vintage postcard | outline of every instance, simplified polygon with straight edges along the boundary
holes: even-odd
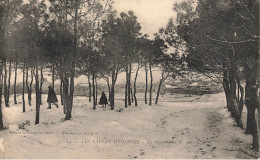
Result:
[[[0,159],[255,159],[259,158],[260,94],[259,17],[260,0],[1,0],[0,5],[0,143]]]

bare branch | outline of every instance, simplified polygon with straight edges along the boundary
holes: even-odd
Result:
[[[254,15],[252,14],[248,8],[243,2],[244,1],[239,0],[239,3],[241,3],[247,11],[251,17],[251,18],[255,19]]]
[[[210,48],[209,49],[209,50],[218,54],[225,58],[228,62],[230,59],[223,54],[219,52],[217,52],[217,51]]]
[[[254,38],[259,38],[260,36],[254,35],[243,25],[242,25],[245,30]]]
[[[215,75],[213,76],[210,75],[204,72],[199,72],[209,78],[216,83],[221,84],[223,83],[223,81]],[[216,81],[214,78],[214,77],[218,79],[220,81]],[[192,71],[197,72],[197,70],[191,69]]]
[[[243,41],[233,41],[221,40],[213,38],[205,34],[204,34],[206,37],[214,41],[222,43],[238,44],[241,43],[254,42],[256,41],[252,39],[248,39]]]

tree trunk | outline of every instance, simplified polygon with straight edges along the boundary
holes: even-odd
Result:
[[[96,90],[95,95],[96,93],[95,99],[95,103],[98,104],[97,101],[97,99],[98,95],[97,97],[98,92],[97,89],[98,91],[97,80],[95,76],[95,92]]]
[[[64,105],[64,100],[63,97],[64,99],[63,94],[63,80],[64,82],[63,78],[62,67],[62,63],[60,59],[60,66],[59,70],[60,78],[60,93],[61,105]]]
[[[231,99],[230,98],[231,102],[231,115],[236,118],[235,115],[236,117],[236,111],[234,110],[239,108],[238,107],[236,101],[237,97],[236,96],[236,86],[234,69],[231,66],[231,69],[229,71],[229,81],[230,91],[229,91]],[[233,106],[234,104],[233,105],[234,101],[233,103],[234,100],[236,104],[236,106]],[[239,117],[241,118],[240,114]],[[239,111],[238,112],[239,114]]]
[[[114,91],[114,84],[112,84],[110,96],[110,100],[111,110],[115,109],[114,108],[114,94],[115,96]]]
[[[110,96],[110,100],[111,110],[115,109],[114,108],[114,99],[115,95],[114,92],[114,88],[115,86],[113,82],[112,83]]]
[[[40,96],[39,81],[38,66],[38,61],[37,59],[36,66],[35,81],[36,81],[35,85],[36,101],[36,113],[35,124],[39,124],[40,112]],[[32,71],[33,73],[33,70]]]
[[[29,70],[27,66],[26,68],[26,82],[27,90],[28,102],[29,106],[31,106],[30,93],[30,87],[28,81],[28,75],[29,77],[28,70]]]
[[[42,105],[42,92],[43,80],[44,76],[43,78],[43,67],[41,63],[40,74],[40,86],[39,95],[40,99],[39,97],[40,101],[40,105]]]
[[[134,92],[133,97],[134,95],[135,106],[139,105],[138,104],[136,94],[137,90],[136,92],[136,83],[138,75],[139,69],[140,69],[139,66],[139,62],[138,65],[135,77],[134,82]]]
[[[127,102],[128,98],[127,100],[128,96],[127,98],[128,90],[128,63],[126,66],[126,78],[125,91],[125,108],[127,108]]]
[[[145,104],[147,104],[147,96],[148,82],[148,76],[147,67],[147,63],[145,63],[145,72],[146,76],[145,87]]]
[[[0,88],[0,130],[3,130],[4,129],[3,120],[2,105],[2,84],[3,84],[1,79]],[[0,78],[3,74],[3,64],[4,66],[3,61],[2,59],[1,63],[0,74]]]
[[[132,106],[131,105],[131,77],[132,65],[130,62],[129,66],[128,77],[128,90],[127,88],[128,94],[128,105]]]
[[[2,84],[3,86],[4,78],[4,74],[3,72],[1,78]]]
[[[9,67],[8,71],[9,69],[8,73],[9,73],[8,77],[8,81],[7,94],[7,102],[9,107],[9,103],[10,91],[11,79],[12,65],[11,60],[9,63]]]
[[[152,105],[152,92],[153,80],[152,73],[152,69],[151,62],[149,66],[150,72],[150,79],[151,77],[150,82],[150,94],[149,105]]]
[[[71,116],[72,109],[73,103],[74,86],[75,69],[75,63],[76,59],[75,56],[77,56],[78,52],[78,35],[77,33],[78,29],[77,25],[78,21],[78,15],[79,1],[77,0],[75,2],[75,9],[74,26],[74,52],[75,50],[74,54],[72,58],[71,72],[70,79],[70,93],[69,97],[70,99],[70,103],[68,107],[67,108],[65,120],[70,120]]]
[[[61,77],[60,79],[60,93],[61,105],[65,104],[62,102],[64,101],[63,98],[63,81]]]
[[[3,130],[4,128],[3,122],[3,118],[1,117],[3,117],[2,108],[2,83],[1,81],[0,88],[0,130]]]
[[[108,89],[109,99],[108,97],[110,103],[111,95],[111,89],[110,85],[109,78],[106,80]]]
[[[53,89],[55,89],[55,85],[54,87],[55,83],[55,66],[53,62],[52,65],[52,85]]]
[[[91,93],[92,95],[91,90],[91,86],[92,88],[91,84],[90,75],[88,75],[88,79],[89,87],[89,102],[91,102]]]
[[[17,75],[17,70],[18,66],[17,68],[18,64],[17,60],[16,58],[15,67],[15,72],[14,85],[14,104],[17,104],[16,91]]]
[[[4,92],[5,106],[8,107],[9,107],[9,104],[7,98],[7,63],[5,59],[4,62],[5,73],[4,78]]]
[[[231,111],[230,106],[230,98],[231,100],[229,91],[230,90],[228,78],[227,66],[228,67],[226,63],[223,63],[223,69],[224,67],[223,74],[223,87],[225,92],[226,100],[228,111]]]
[[[133,100],[133,95],[132,88],[130,88],[131,92],[131,103],[133,103],[134,99]]]
[[[63,111],[65,115],[67,111],[67,106],[71,103],[68,101],[70,101],[68,92],[69,84],[69,80],[67,74],[65,74],[63,78],[63,97],[64,97],[63,101],[64,99],[63,104]]]
[[[114,108],[114,101],[115,95],[114,90],[115,92],[115,86],[117,74],[115,69],[115,65],[113,66],[112,75],[112,79],[111,90],[110,97],[109,101],[110,99],[111,110],[115,109]]]
[[[67,110],[67,106],[71,104],[69,104],[70,101],[68,93],[68,86],[69,88],[68,84],[69,82],[68,77],[65,69],[65,71],[63,69],[64,65],[62,60],[61,59],[60,66],[61,67],[60,71],[64,71],[64,72],[59,72],[61,73],[63,88],[63,93],[62,91],[63,97],[62,95],[63,99],[63,102],[62,100],[63,106],[63,113],[66,114]],[[66,34],[67,31],[67,21],[68,5],[68,0],[65,0],[65,21],[64,30]]]
[[[256,58],[255,56],[254,58],[250,57],[253,59],[250,63],[251,67],[246,64],[245,67],[246,78],[245,97],[245,103],[248,111],[247,118],[247,122],[246,133],[250,134],[253,136],[253,140],[252,149],[256,151],[259,151],[258,132],[256,120],[255,116],[255,112],[258,107],[259,107],[257,93],[257,61],[258,57]]]
[[[257,129],[257,125],[255,117],[255,113],[257,104],[257,99],[255,99],[256,97],[257,91],[254,84],[253,85],[252,81],[247,78],[246,83],[246,98],[247,116],[247,123],[246,132],[247,134],[251,134],[253,137],[253,142],[252,147],[255,151],[259,151],[258,133]]]
[[[31,68],[31,80],[29,88],[28,97],[29,106],[31,106],[31,99],[32,91],[33,77],[34,79],[33,74],[33,68]],[[38,85],[38,87],[39,87],[39,86]]]
[[[161,87],[163,80],[164,79],[160,79],[160,80],[157,93],[156,98],[155,104],[158,104],[158,100],[160,92]]]
[[[243,107],[244,103],[244,89],[241,84],[240,81],[240,80],[236,75],[236,81],[238,86],[237,93],[237,98],[238,108],[240,116],[242,116]]]
[[[243,128],[243,124],[241,119],[241,115],[239,113],[238,107],[236,99],[236,88],[235,88],[233,83],[235,83],[233,71],[229,71],[231,70],[226,68],[229,68],[226,65],[228,64],[223,64],[223,68],[225,68],[223,72],[223,85],[225,93],[227,105],[228,110],[231,112],[231,116],[234,117],[237,124],[240,128]]]
[[[25,112],[25,95],[24,97],[25,89],[25,62],[23,65],[23,87],[22,96],[23,108],[23,112]]]
[[[93,72],[92,75],[92,82],[93,92],[92,96],[93,94],[93,110],[96,110],[96,103],[95,98],[96,100],[95,95],[96,97],[95,90],[95,76]]]
[[[2,86],[3,88],[4,76],[3,78],[4,72],[3,70],[1,80]],[[3,69],[4,71],[4,68]],[[3,94],[3,93],[2,92],[2,94]]]
[[[65,120],[70,120],[72,116],[71,113],[72,113],[73,101],[74,88],[74,84],[75,68],[75,60],[72,60],[72,65],[70,79],[70,93],[68,97],[69,97],[66,107],[66,113]]]
[[[26,78],[25,79],[27,80],[25,80],[28,96],[27,94],[28,100],[29,103],[29,96],[28,98],[29,94],[29,90],[28,77],[28,67],[26,67]]]

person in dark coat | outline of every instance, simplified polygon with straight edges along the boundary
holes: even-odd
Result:
[[[51,104],[54,104],[58,109],[58,105],[57,102],[58,102],[56,94],[54,90],[50,85],[48,88],[49,89],[48,94],[47,103],[48,101],[48,108],[46,109],[51,109]]]
[[[102,94],[100,98],[99,104],[102,105],[102,108],[105,106],[106,109],[106,104],[108,104],[107,98],[104,92],[102,92]]]

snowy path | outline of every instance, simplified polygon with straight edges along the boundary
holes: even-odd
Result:
[[[34,125],[34,108],[28,108],[26,114],[21,113],[21,107],[16,107],[4,108],[4,119],[5,125],[9,125],[9,129],[0,132],[0,138],[4,137],[4,152],[0,151],[0,158],[254,158],[247,155],[251,154],[250,148],[251,137],[244,135],[243,131],[238,128],[233,126],[234,122],[224,108],[223,94],[205,95],[199,98],[194,98],[194,102],[162,102],[158,105],[150,106],[141,103],[139,107],[131,107],[124,109],[119,112],[120,106],[124,106],[122,101],[118,101],[114,111],[107,109],[102,109],[98,107],[96,111],[91,110],[91,104],[87,103],[84,97],[75,98],[75,105],[73,109],[73,120],[62,122],[62,108],[53,108],[49,110],[41,108],[41,125]],[[23,130],[18,128],[17,124],[21,124],[27,121],[31,123],[24,126]]]

